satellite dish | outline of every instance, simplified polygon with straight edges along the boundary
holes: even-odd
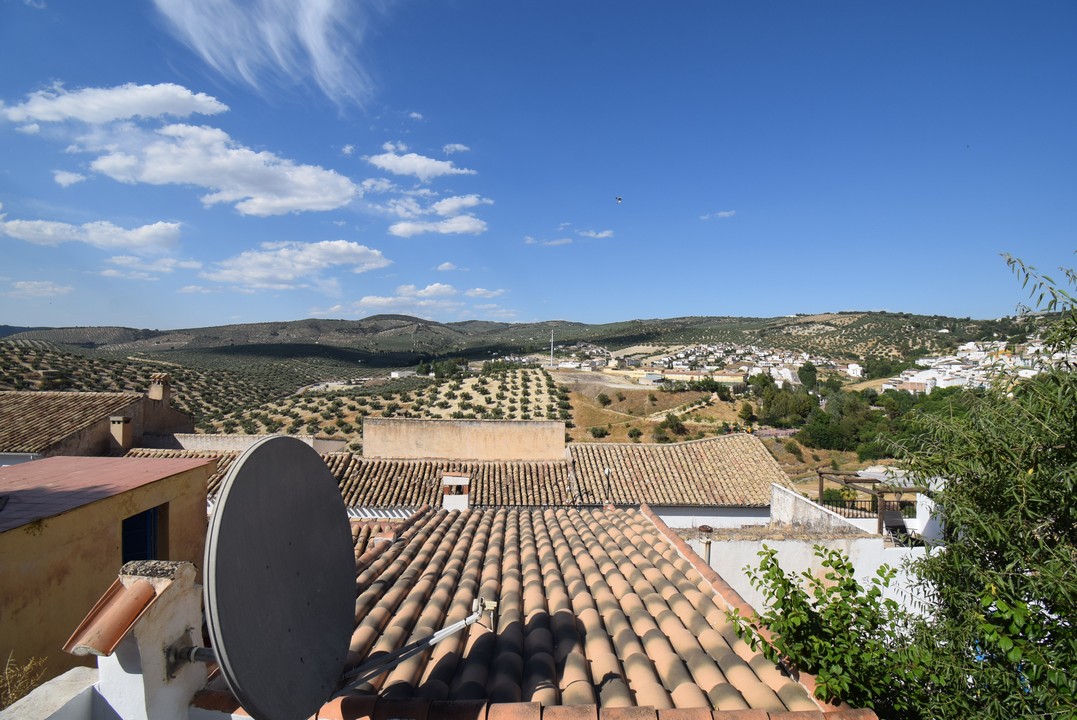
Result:
[[[255,443],[235,461],[225,478],[209,524],[204,560],[204,597],[206,622],[218,665],[228,685],[245,710],[257,720],[299,720],[310,717],[330,697],[341,678],[354,621],[355,567],[349,520],[337,483],[316,450],[295,438],[276,436]]]

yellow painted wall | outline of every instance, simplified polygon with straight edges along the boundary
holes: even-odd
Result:
[[[363,425],[363,457],[394,458],[432,458],[482,460],[563,460],[565,451],[565,427],[563,421],[490,421],[468,420],[423,420],[380,418],[365,418]]]
[[[213,468],[210,463],[72,510],[0,533],[0,663],[13,651],[15,660],[24,662],[31,657],[46,657],[46,678],[51,678],[77,665],[95,666],[95,658],[77,658],[62,651],[63,644],[117,576],[121,565],[121,524],[125,518],[168,502],[167,555],[164,559],[192,561],[200,570],[207,528],[206,485]]]

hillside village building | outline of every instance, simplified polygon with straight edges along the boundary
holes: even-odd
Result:
[[[111,393],[0,391],[0,466],[47,457],[67,455],[97,456],[119,455],[141,444],[145,435],[152,434],[194,432],[194,418],[170,406],[170,377],[163,373],[153,375],[148,393]]]
[[[185,560],[201,565],[206,529],[206,486],[214,465],[205,459],[148,460],[127,458],[53,457],[0,469],[0,657],[24,662],[32,657],[45,658],[48,678],[86,661],[59,652],[67,636],[116,576],[117,569],[127,560],[144,559]]]

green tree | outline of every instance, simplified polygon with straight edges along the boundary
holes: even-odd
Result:
[[[1077,311],[1074,298],[1050,278],[1008,256],[1006,260],[1047,313],[1060,313],[1043,334],[1046,349],[1060,359],[1029,380],[1000,376],[989,391],[971,398],[966,413],[921,414],[918,436],[908,444],[908,468],[923,482],[942,477],[945,484],[934,500],[945,525],[945,552],[931,553],[914,567],[930,600],[934,619],[919,646],[932,671],[925,704],[931,716],[943,718],[974,717],[1077,717],[1077,503],[1077,368],[1072,360],[1077,346]],[[1077,285],[1077,275],[1065,270],[1070,285]]]
[[[738,416],[744,423],[749,423],[756,419],[754,408],[749,402],[743,402],[740,409]]]
[[[596,399],[602,407],[606,407],[610,405],[612,401],[609,396],[604,393],[599,393],[596,397]]]
[[[815,388],[817,383],[817,368],[810,360],[804,362],[802,366],[797,370],[798,378],[806,389],[811,390]]]

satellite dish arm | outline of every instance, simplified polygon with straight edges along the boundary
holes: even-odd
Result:
[[[489,610],[492,618],[498,602],[479,598],[473,602],[473,611],[471,615],[426,637],[415,641],[395,651],[363,664],[344,675],[347,685],[353,687],[363,684],[390,670],[399,664],[465,628],[479,621],[485,612]]]

